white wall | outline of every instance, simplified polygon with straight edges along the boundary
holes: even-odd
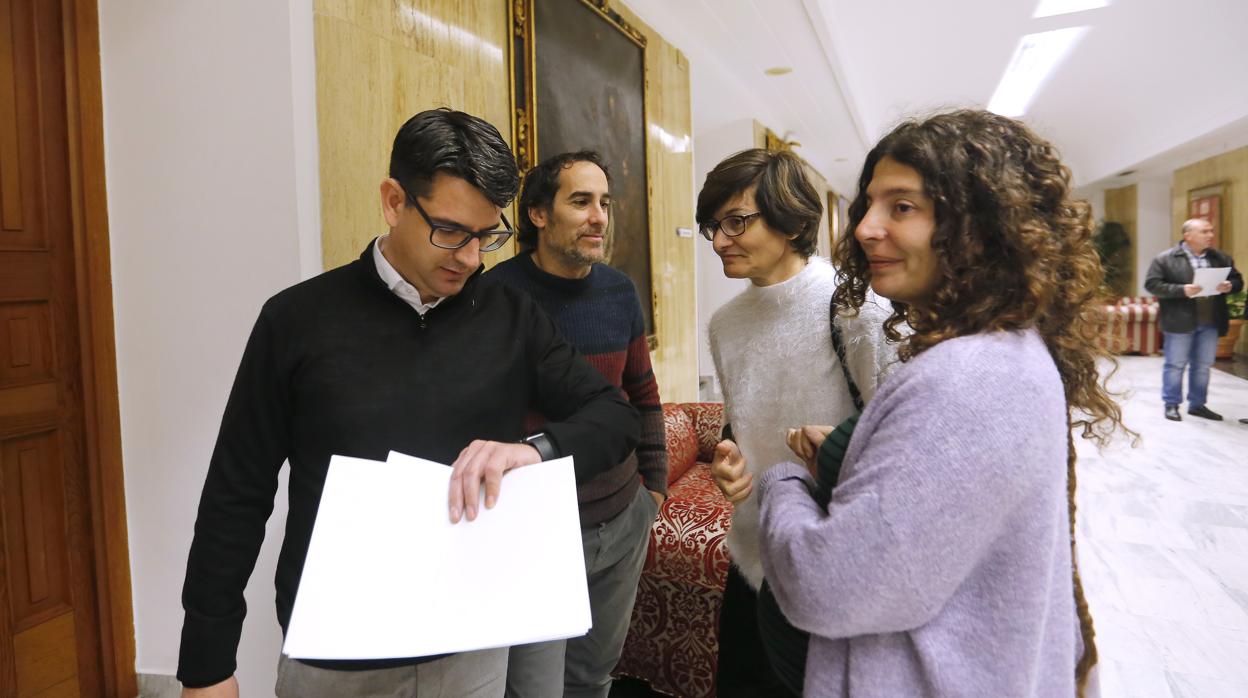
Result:
[[[1135,252],[1137,289],[1137,295],[1151,295],[1144,288],[1145,276],[1153,258],[1160,252],[1176,243],[1179,231],[1171,230],[1171,186],[1168,178],[1151,178],[1137,181],[1137,243]]]
[[[305,2],[101,0],[99,7],[114,304],[138,672],[160,674],[175,673],[182,615],[179,597],[198,499],[224,404],[247,336],[263,299],[320,268],[311,6]],[[239,653],[239,676],[245,696],[271,696],[281,636],[274,613],[273,574],[285,509],[284,479],[265,546],[247,592],[249,612]]]
[[[1092,216],[1094,221],[1099,222],[1103,220],[1105,216],[1105,190],[1102,188],[1087,191],[1077,190],[1073,194],[1078,198],[1086,198],[1092,209]]]
[[[697,313],[699,328],[698,338],[699,346],[698,372],[700,376],[713,376],[715,372],[707,341],[706,328],[711,317],[716,310],[748,285],[748,280],[728,278],[724,276],[720,259],[714,252],[711,244],[699,236],[696,240]],[[699,129],[698,111],[694,113],[694,150],[695,198],[705,182],[707,174],[722,160],[732,154],[754,146],[753,121],[749,119],[739,119],[710,128]],[[695,71],[693,89],[696,96],[699,88]]]

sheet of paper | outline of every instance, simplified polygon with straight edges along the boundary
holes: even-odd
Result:
[[[289,657],[318,659],[362,659],[412,657],[513,645],[583,635],[591,625],[572,457],[514,469],[505,475],[495,508],[481,509],[476,521],[450,524],[448,513],[449,466],[391,452],[387,463],[336,456],[332,457],[283,650]]]
[[[1216,289],[1217,285],[1226,280],[1231,267],[1221,267],[1219,268],[1200,268],[1194,269],[1194,276],[1193,283],[1201,287],[1202,291],[1193,297],[1198,297],[1220,295]]]

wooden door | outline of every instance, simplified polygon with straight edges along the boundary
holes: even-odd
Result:
[[[0,531],[0,696],[90,696],[102,694],[101,651],[92,544],[90,489],[86,460],[84,406],[71,176],[64,17],[61,3],[39,0],[0,0]]]

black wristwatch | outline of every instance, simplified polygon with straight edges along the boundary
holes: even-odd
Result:
[[[542,461],[546,461],[553,460],[559,457],[558,453],[553,442],[545,432],[539,432],[520,439],[519,443],[527,444],[534,447],[537,450]]]

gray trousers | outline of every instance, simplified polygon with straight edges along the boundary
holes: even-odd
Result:
[[[280,656],[275,691],[277,698],[499,698],[504,695],[508,652],[507,647],[457,654],[427,663],[386,669],[359,671],[341,671],[316,668],[284,656]]]
[[[651,528],[657,513],[657,505],[648,490],[640,486],[634,499],[626,509],[611,520],[582,530],[582,539],[591,609],[592,627],[586,635],[572,639],[516,646],[510,649],[506,681],[506,698],[607,697],[611,686],[611,673],[620,658],[628,630],[640,575],[644,564]]]

